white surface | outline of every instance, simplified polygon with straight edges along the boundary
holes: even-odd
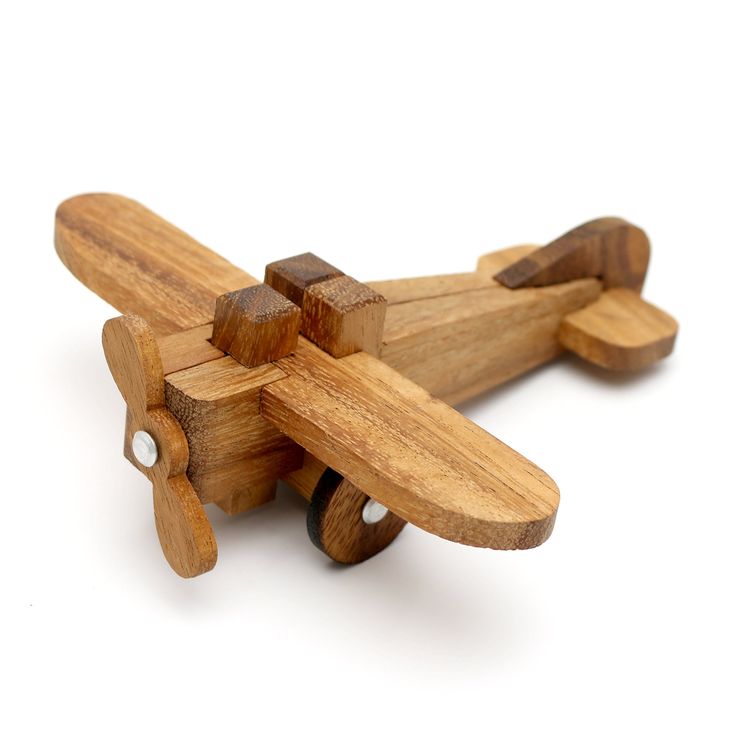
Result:
[[[734,452],[733,323],[735,148],[733,16],[731,3],[401,3],[16,3],[0,9],[0,185],[3,244],[2,288],[3,484],[0,729],[4,733],[389,733],[734,734]],[[618,380],[566,359],[463,408],[470,417],[544,467],[560,483],[563,501],[551,541],[533,552],[501,553],[460,547],[409,527],[389,550],[362,566],[338,570],[313,548],[306,535],[303,503],[286,491],[269,507],[235,520],[212,511],[221,556],[214,572],[189,582],[176,578],[158,551],[147,482],[121,456],[124,406],[106,368],[100,344],[101,325],[114,311],[65,272],[52,249],[53,210],[64,197],[94,189],[132,195],[257,276],[270,260],[311,249],[362,280],[469,270],[483,252],[514,243],[546,241],[588,218],[615,213],[646,227],[655,252],[645,294],[681,320],[676,356],[640,377]]]

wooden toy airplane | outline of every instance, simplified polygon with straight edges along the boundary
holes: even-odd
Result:
[[[619,218],[603,218],[576,228],[545,247],[517,246],[482,256],[474,273],[361,284],[310,253],[269,264],[263,284],[134,201],[116,195],[90,194],[66,200],[56,211],[55,245],[62,262],[85,284],[125,315],[105,323],[102,343],[111,373],[127,405],[124,455],[152,481],[156,528],[166,558],[176,573],[189,578],[213,568],[218,547],[203,505],[211,502],[234,515],[274,499],[276,481],[282,478],[309,501],[308,529],[311,540],[335,561],[355,564],[386,548],[408,521],[443,538],[470,545],[499,549],[532,548],[551,534],[559,499],[557,485],[542,470],[450,407],[569,351],[611,370],[640,370],[673,351],[677,322],[639,296],[649,262],[649,242],[643,230]]]

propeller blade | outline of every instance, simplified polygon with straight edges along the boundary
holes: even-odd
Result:
[[[162,550],[167,561],[177,574],[186,578],[194,577],[212,569],[217,561],[217,544],[208,518],[200,501],[185,474],[170,478],[153,477],[153,497],[155,524]]]

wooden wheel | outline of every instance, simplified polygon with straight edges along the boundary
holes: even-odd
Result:
[[[334,470],[328,468],[322,475],[312,495],[307,518],[308,535],[315,546],[337,562],[351,564],[362,562],[383,550],[394,540],[405,526],[406,521],[387,510],[383,513],[382,507],[377,507],[368,496]],[[377,519],[368,524],[365,519]]]

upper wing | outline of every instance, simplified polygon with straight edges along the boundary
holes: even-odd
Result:
[[[261,414],[300,445],[399,516],[432,533],[463,544],[500,549],[527,548],[541,544],[551,533],[560,496],[554,481],[531,462],[379,360],[363,352],[336,360],[302,338],[295,354],[276,362],[287,376],[263,387]]]
[[[551,532],[558,503],[558,488],[543,471],[439,400],[380,361],[362,352],[337,361],[302,338],[295,354],[277,362],[286,376],[262,389],[261,413],[284,433],[403,518],[439,536],[471,545],[500,548],[525,548],[541,544]],[[63,203],[57,211],[56,248],[63,262],[84,283],[119,310],[143,317],[161,337],[209,322],[213,317],[215,300],[220,294],[255,284],[256,280],[140,205],[120,196],[99,194],[76,197]]]
[[[56,215],[55,246],[61,260],[79,280],[121,312],[142,316],[160,337],[212,321],[216,298],[223,293],[260,283],[254,278],[138,203],[122,196],[109,194],[86,194],[66,200],[58,207]]]

